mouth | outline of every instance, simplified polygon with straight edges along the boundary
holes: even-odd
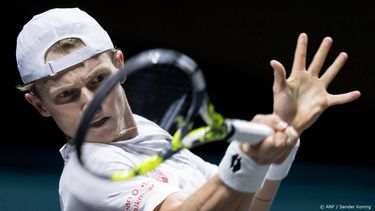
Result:
[[[90,123],[89,126],[92,128],[97,128],[101,127],[106,123],[107,123],[110,118],[108,117],[103,117],[101,118],[96,120]]]

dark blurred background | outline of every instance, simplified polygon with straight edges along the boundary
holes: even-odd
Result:
[[[45,0],[25,3],[14,2],[4,9],[10,10],[10,15],[2,14],[3,60],[2,100],[4,137],[0,144],[0,204],[0,210],[19,210],[11,201],[12,194],[26,198],[38,195],[38,189],[42,196],[30,199],[32,210],[44,210],[34,205],[50,201],[50,205],[45,204],[45,210],[58,209],[57,191],[58,179],[63,166],[58,150],[65,143],[65,138],[50,119],[43,118],[24,100],[23,94],[14,89],[21,81],[17,70],[15,56],[16,38],[25,23],[31,19],[34,15],[54,7],[79,7],[89,13],[108,31],[115,45],[121,49],[127,58],[146,49],[159,47],[175,49],[188,55],[197,61],[206,76],[210,95],[218,111],[229,117],[251,119],[256,113],[272,113],[272,94],[273,72],[269,64],[270,59],[277,59],[290,71],[296,42],[299,33],[305,32],[309,35],[308,62],[310,62],[322,39],[326,36],[331,36],[334,42],[327,60],[325,67],[329,66],[340,52],[345,51],[350,55],[346,64],[328,89],[330,93],[335,94],[359,89],[362,93],[361,98],[355,102],[334,107],[326,111],[311,128],[302,135],[302,144],[296,159],[295,172],[286,181],[285,189],[281,189],[281,201],[276,201],[276,210],[318,210],[320,204],[339,203],[353,204],[358,203],[375,205],[374,192],[375,184],[370,178],[374,178],[373,136],[370,132],[373,127],[375,100],[375,30],[375,7],[373,1],[271,1],[231,2],[202,1],[198,3],[178,1],[161,3],[156,1],[107,1],[89,2]],[[291,207],[285,208],[285,201],[293,201],[293,198],[284,198],[293,190],[292,196],[302,196],[305,191],[300,184],[313,184],[308,189],[315,188],[320,191],[313,195],[305,195],[307,201],[302,208]],[[225,144],[211,144],[197,148],[195,152],[214,161],[225,151]],[[326,192],[325,199],[312,199]],[[325,184],[334,184],[334,188],[323,188]],[[353,194],[348,197],[343,190]],[[335,192],[327,193],[327,189]]]

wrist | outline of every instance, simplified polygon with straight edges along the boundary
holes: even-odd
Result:
[[[293,128],[294,126],[294,129],[298,132],[299,136],[301,135],[305,128],[304,124],[303,124],[297,117],[293,119],[290,124]]]

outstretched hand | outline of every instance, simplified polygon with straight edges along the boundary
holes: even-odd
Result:
[[[286,79],[286,72],[284,67],[279,61],[271,60],[271,66],[273,67],[275,76],[273,87],[274,99],[274,112],[291,125],[301,134],[307,128],[314,123],[323,112],[330,107],[339,104],[344,104],[356,100],[360,95],[360,91],[353,91],[341,94],[329,94],[326,90],[328,86],[338,73],[344,64],[348,57],[346,53],[342,52],[320,77],[319,75],[333,41],[330,37],[324,38],[310,65],[306,69],[306,59],[308,39],[306,33],[301,33],[298,39],[297,46],[295,52],[293,65],[290,76]]]

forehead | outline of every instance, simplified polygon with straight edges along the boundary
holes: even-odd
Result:
[[[78,51],[84,48],[86,46],[85,45],[80,39],[76,38],[68,38],[61,40],[52,45],[45,53],[45,61],[46,63],[50,61],[56,60],[60,58],[68,55]]]
[[[71,84],[77,81],[86,80],[84,79],[89,78],[92,76],[103,72],[107,72],[111,71],[115,68],[111,61],[111,59],[108,54],[104,52],[85,61],[75,66],[60,72],[56,75],[47,79],[45,86],[47,87],[60,86],[66,84]],[[54,53],[49,53],[52,55],[48,58],[59,58]],[[60,56],[64,56],[58,53]]]

